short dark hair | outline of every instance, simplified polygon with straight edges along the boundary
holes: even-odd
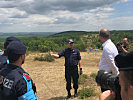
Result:
[[[22,54],[18,54],[8,53],[8,58],[10,63],[14,63],[15,62],[19,59]]]
[[[133,50],[132,52],[126,53],[122,53],[118,54],[115,58],[115,62],[116,62],[118,69],[119,67],[120,74],[122,71],[123,75],[123,79],[121,79],[125,81],[123,82],[126,82],[125,87],[125,91],[128,91],[128,88],[131,84],[133,87],[133,77],[132,79],[133,75],[133,60],[132,62],[133,56]]]
[[[129,70],[127,71],[133,70],[133,60],[132,62],[133,58],[133,51],[132,51],[128,53],[122,53],[118,54],[115,58],[115,63],[116,61],[117,67],[118,67],[120,71],[124,71]]]
[[[109,30],[105,29],[101,29],[99,33],[99,36],[103,37],[105,39],[109,39],[110,38],[110,34]]]

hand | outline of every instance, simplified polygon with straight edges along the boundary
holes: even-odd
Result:
[[[107,90],[105,91],[100,95],[99,100],[115,100],[115,92],[114,92],[110,90]]]
[[[84,73],[82,72],[84,71],[80,70],[80,75]]]
[[[121,45],[118,47],[122,48],[124,46]]]
[[[50,49],[49,55],[52,56],[53,53]]]

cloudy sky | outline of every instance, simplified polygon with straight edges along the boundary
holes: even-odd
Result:
[[[128,30],[133,29],[133,0],[0,0],[0,32],[57,32],[73,30],[82,31],[96,31],[102,28],[107,28],[110,30]]]

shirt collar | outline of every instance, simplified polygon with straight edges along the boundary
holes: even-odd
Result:
[[[68,50],[72,51],[74,49],[72,48],[68,48]]]
[[[102,46],[104,47],[107,43],[111,42],[111,40],[109,39],[103,43]]]

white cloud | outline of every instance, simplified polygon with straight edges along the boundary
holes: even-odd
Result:
[[[114,9],[115,8],[111,8],[107,7],[109,8],[104,8],[104,11],[113,11]]]
[[[0,1],[0,31],[55,31],[74,30],[99,30],[100,27],[106,26],[107,27],[118,28],[124,24],[119,25],[119,21],[121,23],[127,22],[126,21],[122,22],[122,20],[118,18],[119,19],[115,18],[110,19],[111,14],[112,16],[112,11],[115,11],[115,8],[110,7],[111,5],[112,4],[120,2],[127,2],[127,0],[8,0],[7,0]],[[127,20],[129,21],[128,19],[132,19],[127,17]],[[117,23],[117,26],[114,24]],[[118,19],[118,24],[117,22]]]
[[[131,17],[120,17],[106,20],[105,23],[107,24],[104,24],[108,26],[108,28],[110,28],[111,30],[115,30],[113,29],[117,30],[117,29],[121,30],[132,29],[133,23],[133,16],[129,16]]]
[[[26,11],[27,13],[34,14],[43,14],[50,13],[52,11],[66,11],[77,12],[81,11],[94,9],[98,7],[101,7],[111,5],[113,3],[123,1],[128,1],[126,0],[14,0],[12,1],[1,1],[0,3],[0,7],[5,8],[12,8],[14,7],[18,9]]]

